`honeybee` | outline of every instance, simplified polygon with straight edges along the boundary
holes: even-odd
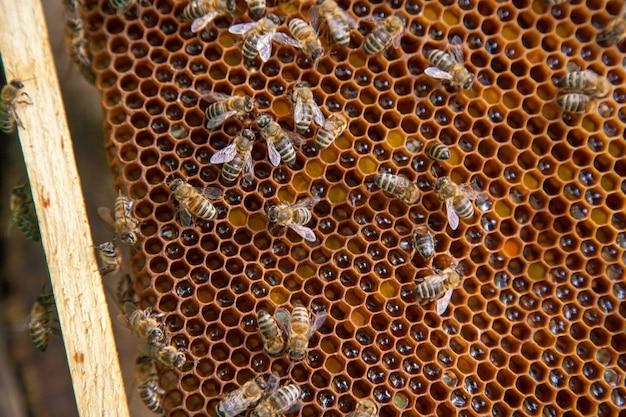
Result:
[[[383,190],[391,194],[407,204],[415,204],[418,200],[420,196],[420,192],[418,186],[403,175],[397,175],[385,173],[380,173],[374,177],[375,184]]]
[[[165,392],[158,384],[158,376],[153,359],[147,356],[141,356],[136,360],[135,369],[135,375],[138,385],[139,396],[148,409],[155,413],[159,414],[163,414],[163,406],[162,402]]]
[[[165,329],[165,325],[156,319],[163,316],[163,314],[152,314],[150,307],[144,310],[138,309],[133,303],[125,303],[123,306],[124,318],[126,323],[125,325],[142,338],[146,340],[151,344],[157,346],[164,346],[167,342],[168,338]]]
[[[67,52],[76,65],[79,71],[89,83],[94,84],[96,80],[96,76],[91,67],[92,62],[88,48],[88,44],[82,20],[79,16],[66,19],[64,34]]]
[[[556,103],[562,108],[566,111],[572,113],[582,113],[586,112],[589,107],[591,101],[589,96],[581,94],[575,93],[568,93],[557,98]]]
[[[310,337],[317,331],[327,318],[327,313],[323,312],[310,316],[308,310],[303,306],[295,306],[291,314],[284,309],[278,309],[276,313],[276,317],[288,336],[287,346],[289,353],[290,360],[295,361],[299,361],[303,359],[306,353]]]
[[[235,0],[193,0],[183,9],[182,16],[183,21],[192,21],[191,28],[192,33],[196,33],[202,30],[219,15],[223,15],[232,14],[235,8]]]
[[[249,10],[251,15],[257,18],[264,15],[266,10],[266,0],[246,0]]]
[[[450,159],[451,155],[450,151],[447,146],[441,143],[435,143],[428,146],[426,150],[427,156],[435,160],[444,161]]]
[[[293,163],[296,159],[296,155],[293,143],[299,143],[303,142],[303,138],[295,133],[286,131],[267,114],[260,114],[256,120],[260,134],[267,141],[268,156],[270,161],[274,166],[278,166],[281,160],[288,164]]]
[[[251,413],[251,417],[277,417],[282,414],[288,413],[296,410],[300,405],[300,397],[302,393],[301,389],[296,384],[288,384],[290,385],[283,386],[271,395],[260,402]]]
[[[299,42],[302,53],[314,61],[316,61],[323,56],[324,51],[316,29],[301,19],[297,18],[294,18],[289,21],[288,27],[293,37]]]
[[[242,47],[242,51],[245,58],[252,61],[258,54],[263,62],[267,62],[270,57],[272,49],[272,40],[289,46],[299,47],[300,43],[286,34],[281,32],[276,31],[281,22],[279,18],[274,14],[269,14],[256,22],[235,24],[228,29],[230,33],[236,34],[244,36],[244,42]]]
[[[37,216],[35,212],[34,205],[30,192],[26,192],[27,184],[23,184],[13,187],[10,199],[10,208],[12,215],[12,219],[24,236],[31,240],[36,241],[40,241],[40,233]]]
[[[139,221],[131,215],[132,208],[134,203],[122,194],[120,190],[114,204],[113,214],[110,209],[106,207],[98,207],[98,215],[106,222],[113,227],[117,235],[123,243],[133,246],[138,242],[138,237],[141,235],[138,229]]]
[[[476,199],[480,194],[466,185],[458,185],[454,183],[447,177],[437,179],[434,189],[440,200],[445,202],[447,216],[452,229],[457,230],[459,223],[459,218],[466,219],[470,219],[474,214],[474,208],[472,204],[472,200]]]
[[[412,243],[413,251],[411,255],[412,257],[416,251],[423,257],[426,259],[430,259],[434,255],[434,251],[435,245],[434,238],[432,234],[427,227],[423,226],[419,226],[415,228],[412,237]]]
[[[135,291],[133,285],[133,279],[129,274],[125,274],[120,277],[117,284],[115,296],[117,304],[121,307],[124,315],[129,314],[133,311],[132,310],[126,311],[126,306],[131,305],[135,310]]]
[[[607,96],[610,90],[610,85],[607,79],[590,70],[586,70],[584,71],[572,71],[570,72],[560,80],[561,87],[568,91],[574,92],[591,96],[591,97],[602,98]]]
[[[363,46],[365,53],[369,55],[374,55],[386,49],[392,45],[395,49],[399,47],[401,38],[405,30],[405,22],[399,17],[391,15],[379,23],[365,39]]]
[[[248,96],[229,96],[217,93],[212,94],[219,100],[210,104],[205,111],[205,115],[207,119],[207,128],[212,129],[221,125],[229,118],[234,116],[240,119],[254,110],[255,106],[253,99]]]
[[[15,80],[11,80],[8,84],[4,86],[0,92],[0,131],[7,133],[12,133],[15,129],[16,124],[23,128],[24,126],[16,111],[16,104],[33,104],[26,92],[21,91],[24,87],[23,81]],[[26,99],[23,98],[25,95]]]
[[[623,41],[626,36],[626,4],[624,4],[620,12],[607,26],[604,30],[597,35],[596,41],[602,46],[607,46],[614,45]]]
[[[311,7],[309,14],[310,21],[313,22],[313,27],[317,27],[317,20],[321,17],[327,24],[332,37],[335,43],[341,47],[348,47],[350,40],[350,30],[358,27],[358,22],[350,15],[338,6],[334,0],[317,0],[316,6]]]
[[[31,317],[29,325],[29,333],[32,341],[36,349],[43,352],[47,349],[49,341],[49,334],[60,334],[60,330],[58,328],[51,326],[52,316],[52,312],[55,311],[55,302],[53,294],[51,293],[43,293],[38,296],[37,297],[31,309]]]
[[[215,417],[234,417],[242,413],[249,407],[256,403],[264,396],[266,396],[278,388],[278,378],[271,373],[267,381],[261,376],[255,378],[246,382],[239,388],[229,393],[220,401],[216,407],[215,412]]]
[[[174,367],[180,369],[183,367],[186,362],[186,355],[181,351],[177,350],[174,346],[168,345],[162,345],[164,346],[149,344],[144,344],[139,346],[142,353],[160,362],[164,365],[170,367]]]
[[[192,222],[192,215],[205,220],[213,220],[217,215],[217,210],[208,199],[217,199],[222,195],[222,191],[214,187],[200,188],[196,188],[177,178],[173,180],[169,183],[169,187],[179,204],[180,219],[183,226],[189,226]]]
[[[109,6],[114,9],[115,9],[118,16],[122,16],[135,4],[136,0],[108,0]]]
[[[294,118],[296,129],[301,132],[305,132],[310,126],[312,121],[316,123],[318,126],[323,124],[325,119],[324,116],[316,102],[312,92],[305,82],[296,84],[286,95],[293,104]]]
[[[376,405],[372,401],[368,399],[363,399],[358,402],[356,407],[354,411],[348,414],[346,417],[376,417],[377,409]]]
[[[109,241],[95,246],[98,254],[101,261],[102,266],[99,270],[103,275],[107,275],[111,273],[115,274],[120,270],[122,263],[122,255],[118,248],[113,241]]]
[[[332,113],[318,131],[315,140],[316,147],[319,149],[323,149],[327,147],[344,132],[348,125],[347,119],[341,113]]]
[[[316,201],[312,198],[306,198],[291,206],[284,202],[280,205],[276,206],[271,206],[268,210],[268,220],[281,226],[287,226],[303,238],[308,241],[314,242],[316,239],[315,233],[309,228],[304,225],[310,222],[312,215],[310,210]]]
[[[433,66],[426,68],[425,73],[431,77],[438,79],[449,81],[458,88],[469,89],[473,83],[474,77],[467,69],[464,65],[464,57],[461,38],[455,35],[451,43],[448,48],[448,52],[435,49],[429,52],[426,57]]]
[[[244,171],[244,182],[251,182],[253,177],[253,169],[251,152],[255,138],[255,133],[249,129],[243,129],[231,144],[215,153],[211,158],[210,162],[215,164],[224,163],[221,173],[222,179],[226,182],[234,182],[239,174]]]
[[[446,311],[454,289],[459,285],[462,276],[456,265],[454,265],[442,271],[437,270],[435,274],[427,276],[420,281],[413,292],[418,296],[420,304],[425,304],[437,300],[436,307],[437,314],[441,315]]]
[[[282,335],[282,333],[276,321],[272,315],[262,309],[258,313],[258,318],[257,323],[263,342],[264,350],[271,356],[277,356],[283,353],[285,345],[285,341]]]

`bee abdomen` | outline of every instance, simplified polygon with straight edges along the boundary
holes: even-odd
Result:
[[[213,119],[217,117],[226,112],[227,112],[226,106],[224,102],[217,102],[210,104],[207,108],[205,113],[208,120],[209,119]]]
[[[221,175],[223,180],[227,182],[234,182],[242,171],[244,166],[245,162],[244,158],[238,153],[231,161],[226,162],[223,166]]]
[[[189,4],[185,7],[182,14],[183,20],[188,21],[192,21],[208,13],[209,11],[206,6],[207,5],[206,1],[202,0],[198,1],[199,0],[194,0]]]
[[[585,95],[580,94],[570,93],[557,98],[557,104],[561,107],[566,111],[574,113],[581,113],[585,111],[589,103],[589,97]]]
[[[293,210],[293,222],[299,225],[304,225],[308,223],[311,219],[312,217],[311,211],[306,208],[297,208]],[[305,316],[307,315],[305,310]]]
[[[302,20],[298,18],[294,18],[289,21],[288,27],[294,37],[299,40],[304,39],[312,35],[312,32],[309,26]]]
[[[313,111],[311,106],[309,105],[304,105],[303,108],[303,116],[302,118],[296,125],[297,130],[302,131],[306,131],[309,127],[311,123],[313,116]]]
[[[264,0],[250,0],[248,4],[249,9],[250,13],[256,16],[261,16],[265,13],[266,7],[266,1]]]
[[[449,149],[444,145],[440,143],[436,143],[428,147],[427,151],[427,155],[433,159],[437,160],[444,161],[448,160],[451,156]]]
[[[47,349],[49,341],[49,335],[45,323],[39,321],[35,323],[31,323],[29,330],[30,337],[36,349],[43,352]]]
[[[441,283],[431,284],[426,281],[430,278],[426,276],[426,280],[420,283],[413,292],[420,298],[426,300],[436,298],[438,294],[443,291],[443,287]]]
[[[378,27],[373,30],[367,37],[364,44],[364,50],[366,54],[373,55],[379,52],[388,46],[391,40],[390,34],[383,28]]]
[[[244,57],[250,60],[254,59],[258,54],[257,44],[259,37],[257,34],[252,34],[247,37],[242,46],[242,50]]]
[[[148,409],[157,414],[162,414],[163,410],[161,396],[159,392],[159,388],[152,382],[147,382],[139,387],[139,394],[141,399]]]
[[[215,218],[217,214],[217,211],[213,204],[204,198],[199,196],[195,201],[190,202],[189,206],[189,210],[195,214],[196,216],[205,220],[211,220]]]
[[[443,71],[447,72],[454,64],[454,62],[450,55],[446,51],[434,50],[429,53],[427,58],[432,65]]]
[[[303,333],[308,330],[309,322],[309,316],[308,312],[305,307],[298,306],[293,309],[291,317],[291,327],[293,333]]]
[[[22,215],[16,218],[14,215],[14,220],[18,228],[23,235],[29,239],[35,241],[40,241],[40,233],[36,217],[31,216],[27,215]]]
[[[467,197],[463,196],[456,196],[453,202],[453,207],[461,219],[467,219],[471,218],[474,214],[474,208],[471,202]]]
[[[284,134],[280,133],[281,137],[277,141],[275,144],[275,147],[284,162],[289,164],[296,160],[296,155],[294,148]]]
[[[279,411],[280,414],[287,409],[299,399],[301,392],[300,388],[296,384],[291,384],[281,388],[274,394],[270,397],[270,401],[274,402],[275,407],[274,408]]]
[[[382,173],[384,174],[379,174],[375,176],[374,181],[376,185],[385,191],[389,192],[390,194],[394,194],[397,190],[399,188],[399,184],[398,177],[392,174]]]

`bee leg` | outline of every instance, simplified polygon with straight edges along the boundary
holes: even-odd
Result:
[[[27,92],[23,92],[22,91],[21,96],[24,96],[28,99],[23,99],[16,101],[17,103],[22,104],[32,105],[33,104],[32,100],[28,94]]]

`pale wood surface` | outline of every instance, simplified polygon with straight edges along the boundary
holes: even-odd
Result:
[[[5,68],[9,70],[7,77],[25,80],[25,90],[34,104],[18,106],[18,111],[26,129],[20,129],[19,134],[40,226],[42,239],[54,292],[79,414],[83,417],[107,416],[124,417],[129,414],[101,278],[98,272],[73,150],[41,5],[38,0],[0,1],[0,50]],[[50,374],[50,384],[54,384],[54,376]]]

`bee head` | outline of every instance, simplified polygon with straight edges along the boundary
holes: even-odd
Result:
[[[121,240],[122,240],[122,242],[131,246],[134,246],[137,242],[137,238],[136,234],[132,232],[129,232],[123,236]]]
[[[245,103],[244,104],[244,111],[250,113],[248,112],[252,112],[254,110],[255,104],[254,100],[249,96],[245,96],[244,99]]]
[[[436,182],[434,187],[434,191],[437,193],[439,193],[441,192],[443,187],[447,184],[447,178],[443,177],[444,178],[438,178]]]
[[[183,184],[183,180],[179,178],[176,178],[169,183],[169,187],[171,191],[174,191]]]
[[[220,402],[215,409],[214,413],[215,417],[225,417],[225,414],[222,403]]]
[[[266,390],[267,386],[266,382],[262,376],[257,376],[254,380],[259,387],[263,390]]]
[[[272,222],[276,222],[278,219],[279,215],[279,211],[277,206],[273,206],[269,208],[268,213],[268,219]],[[259,314],[260,315],[261,311]]]
[[[174,367],[178,368],[182,368],[186,362],[186,357],[184,353],[180,352],[178,352],[173,363]]]
[[[316,61],[322,57],[324,53],[324,50],[321,48],[317,48],[312,52],[311,57],[314,61]]]
[[[244,129],[241,133],[242,137],[249,141],[249,142],[253,142],[256,138],[255,134],[253,133],[255,132],[250,129]]]
[[[462,86],[462,88],[466,90],[470,88],[473,83],[474,79],[474,78],[473,74],[469,74],[468,78],[465,81]]]
[[[263,128],[270,124],[271,120],[272,120],[270,116],[266,114],[262,114],[258,116],[256,120],[257,124],[260,128]]]
[[[303,360],[305,353],[302,351],[290,351],[289,353],[291,362],[292,361],[299,361]]]
[[[20,89],[24,88],[24,84],[20,81],[16,80],[11,80],[10,83],[13,87]]]

